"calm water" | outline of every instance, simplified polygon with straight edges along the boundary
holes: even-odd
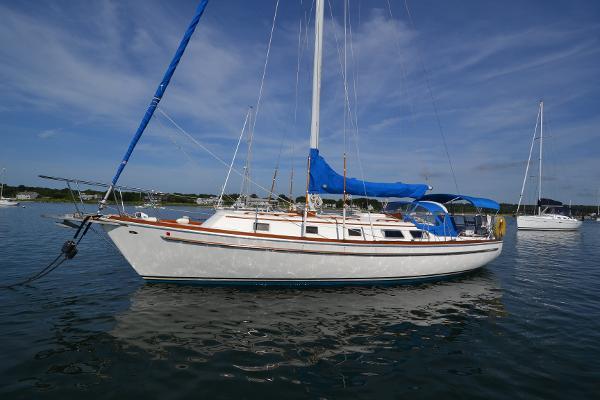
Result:
[[[98,398],[347,398],[525,398],[529,399],[600,398],[600,223],[585,222],[580,233],[517,233],[511,219],[502,256],[480,272],[452,281],[414,286],[300,289],[254,289],[216,288],[143,283],[116,250],[99,235],[90,232],[82,242],[78,256],[42,280],[15,290],[0,290],[0,398],[40,399],[73,397]],[[57,226],[40,215],[70,211],[69,204],[28,204],[26,208],[0,209],[0,282],[10,283],[37,271],[57,255],[61,244],[74,232]]]

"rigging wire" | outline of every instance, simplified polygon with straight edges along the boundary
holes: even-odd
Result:
[[[300,67],[303,51],[301,51],[302,45],[301,46],[302,26],[302,17],[299,20],[298,42],[297,57],[297,67],[296,71],[295,92],[295,97],[294,118],[294,122],[298,121],[297,120],[298,100],[298,91],[299,83]]]
[[[191,142],[195,144],[205,151],[224,166],[229,167],[229,164],[228,164],[214,153],[207,148],[198,141],[190,134],[186,131],[179,125],[161,108],[157,106],[157,110],[163,115],[184,135],[191,140]],[[289,219],[282,215],[280,217],[289,222],[297,226],[301,227],[303,223],[297,223],[294,221]],[[250,182],[266,192],[269,190],[258,183],[250,179]],[[317,214],[311,216],[325,221],[331,221],[331,219]],[[294,203],[289,201],[282,197],[278,195],[277,198],[283,202],[290,205],[294,205]],[[243,178],[244,174],[240,171],[235,168],[231,170]],[[188,197],[184,196],[180,195],[180,197]],[[324,237],[324,236],[319,234],[319,236]]]
[[[294,127],[296,126],[297,120],[298,93],[300,70],[304,54],[304,50],[308,48],[308,32],[312,17],[315,4],[315,0],[313,0],[308,13],[304,10],[304,38],[301,39],[302,35],[302,19],[300,19],[300,28],[298,40],[298,52],[297,69],[295,93]],[[290,200],[292,200],[292,205],[296,204],[293,198],[294,163],[294,156],[295,150],[294,141],[292,141],[290,145],[290,173],[289,196]],[[303,5],[302,0],[300,0],[301,7]]]
[[[557,152],[558,147],[556,142],[557,138],[554,134],[554,130],[551,126],[551,122],[546,111],[544,118],[545,127],[547,132],[544,136],[546,142],[544,147],[548,155],[544,159],[546,165],[550,163],[550,168],[545,167],[547,171],[549,170],[550,174],[546,173],[546,175],[552,177],[545,182],[546,192],[551,194],[546,196],[552,198],[557,191],[558,184],[557,180],[565,176],[564,173],[560,175],[558,174],[557,159],[558,161]],[[564,169],[560,170],[564,172]],[[547,190],[549,186],[550,190]]]
[[[526,166],[524,178],[520,195],[517,209],[516,213],[518,214],[521,205],[527,179],[534,145],[536,138],[537,131],[538,125],[540,119],[540,115],[541,109],[538,109],[538,113],[536,118],[536,122],[535,126],[532,140],[527,163]]]
[[[230,176],[231,171],[233,167],[244,132],[251,112],[252,108],[249,108],[247,112],[239,138],[235,149],[233,157],[226,176],[217,204],[217,207],[220,207],[222,203],[222,199]]]
[[[198,146],[205,151],[212,157],[217,161],[229,169],[229,164],[197,140],[190,134],[186,131],[178,124],[161,108],[157,107],[157,110],[175,126],[177,130],[187,137],[191,142]],[[267,194],[269,190],[264,187],[253,180],[249,178],[250,182],[266,192]],[[244,173],[235,168],[232,168],[232,171],[239,175],[240,177],[244,178]],[[291,203],[284,199],[279,196],[276,197],[287,203]]]
[[[257,118],[259,113],[263,92],[264,85],[268,64],[272,42],[278,12],[279,0],[276,0],[275,9],[273,17],[267,49],[266,54],[265,61],[262,74],[258,97],[256,105],[256,110],[254,115],[253,126],[253,132],[255,127]]]
[[[284,136],[283,136],[280,143],[278,155],[272,179],[271,187],[269,192],[268,199],[270,201],[274,192],[276,183],[277,176],[280,165],[280,161],[283,148],[283,142],[286,135]]]
[[[411,96],[409,92],[408,76],[407,69],[402,57],[398,57],[397,60],[399,64],[401,83],[406,92],[406,99],[407,97],[410,111],[410,122],[411,122],[413,131],[416,130],[417,123],[416,122],[416,108],[414,102],[414,96]],[[421,171],[425,170],[423,174],[427,184],[429,185],[429,178],[427,169],[423,162],[423,158],[419,157],[417,158]],[[402,49],[399,35],[395,35],[394,45],[395,44],[398,55],[402,54]],[[390,21],[394,22],[394,18],[390,1],[386,0]]]
[[[353,65],[353,81],[354,103],[354,126],[355,130],[353,131],[354,135],[355,150],[356,150],[359,167],[363,183],[363,188],[365,196],[367,199],[367,209],[371,231],[371,234],[374,239],[375,236],[374,229],[369,208],[370,204],[369,197],[367,194],[365,180],[364,170],[362,165],[362,161],[360,153],[359,138],[358,111],[358,97],[357,93],[358,67],[357,61],[358,57],[355,58],[354,51],[351,19],[349,19],[350,45],[351,58]],[[359,4],[359,25],[360,23],[360,2]],[[350,111],[350,104],[348,104],[348,108]],[[348,7],[349,9],[349,2]]]
[[[268,65],[273,36],[276,24],[276,21],[278,12],[279,0],[276,0],[274,13],[265,58],[259,89],[256,105],[256,109],[252,123],[252,127],[249,141],[248,152],[246,163],[246,177],[242,184],[243,188],[246,182],[250,182],[249,175],[251,151],[256,123],[260,109],[261,102],[263,94],[264,86]],[[248,184],[248,195],[250,191],[250,188]]]
[[[431,88],[431,84],[428,71],[425,65],[424,60],[420,52],[417,47],[417,54],[419,59],[427,89],[433,109],[438,128],[440,133],[450,168],[453,180],[457,193],[460,193],[458,184],[453,164],[439,115],[437,104]],[[416,27],[409,8],[407,0],[404,0],[404,5],[412,28],[416,31]]]
[[[371,213],[368,207],[369,199],[367,195],[364,171],[362,164],[358,140],[358,126],[353,123],[358,121],[356,114],[354,119],[350,118],[349,117],[355,138],[355,148],[363,185],[364,194],[367,199],[367,210],[369,222],[371,226],[372,234],[374,235],[371,217]],[[339,42],[337,34],[334,29],[334,39],[335,39],[338,56],[338,60],[340,65],[341,74],[343,78],[345,102],[344,107],[350,116],[351,114],[350,101],[349,97],[347,80],[342,59]],[[331,20],[334,21],[333,12],[333,8],[330,0],[328,0]]]

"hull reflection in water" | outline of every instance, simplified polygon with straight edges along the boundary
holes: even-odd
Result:
[[[117,324],[111,334],[122,342],[129,351],[143,350],[161,358],[187,354],[187,360],[202,362],[229,359],[232,370],[260,371],[287,366],[305,366],[314,364],[319,360],[374,352],[387,346],[400,347],[398,341],[418,331],[419,338],[434,326],[440,326],[430,335],[438,337],[442,334],[458,336],[469,320],[504,315],[501,292],[493,275],[488,271],[481,271],[462,279],[419,286],[297,290],[291,289],[245,289],[222,287],[200,287],[163,284],[143,285],[133,296],[130,309],[117,317]]]
[[[581,231],[551,231],[517,230],[517,241],[516,252],[524,259],[531,259],[533,255],[544,258],[553,257],[558,257],[563,258],[565,253],[573,251],[580,246],[581,235]]]

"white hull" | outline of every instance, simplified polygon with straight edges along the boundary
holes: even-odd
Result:
[[[367,244],[306,240],[300,237],[280,238],[257,237],[240,232],[210,230],[203,231],[174,227],[167,227],[132,221],[115,223],[104,220],[102,224],[108,235],[138,274],[147,280],[180,281],[199,281],[206,283],[294,284],[343,283],[355,283],[428,279],[469,272],[483,266],[500,255],[503,242],[490,240],[483,241],[415,242],[392,244]]]
[[[581,226],[582,222],[573,218],[560,215],[533,215],[531,216],[517,216],[517,228],[520,230],[544,230],[553,231],[576,230]]]
[[[19,202],[7,199],[0,199],[0,207],[5,207],[18,206],[19,204]]]

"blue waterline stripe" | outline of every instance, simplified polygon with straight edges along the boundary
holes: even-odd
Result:
[[[178,278],[158,276],[143,276],[141,277],[150,283],[167,283],[190,284],[210,286],[357,286],[380,285],[410,284],[444,280],[471,273],[484,267],[479,267],[474,269],[464,270],[446,274],[425,275],[421,276],[380,278],[362,278],[340,279],[335,278],[327,279],[314,278],[316,279],[288,280],[268,278],[264,279],[243,278],[229,279],[222,278],[194,277],[182,277]]]

